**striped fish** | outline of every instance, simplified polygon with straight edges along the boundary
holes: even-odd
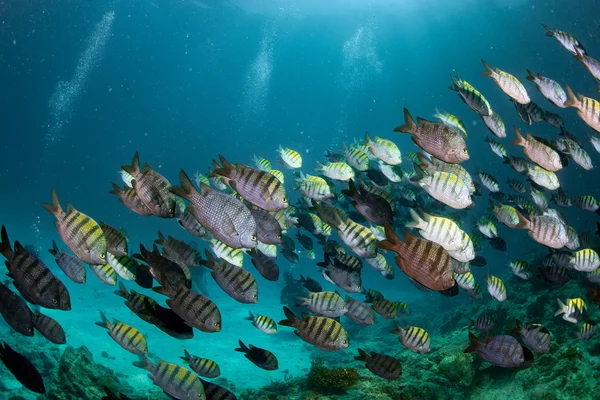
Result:
[[[583,54],[587,54],[586,50],[578,40],[570,34],[564,31],[559,30],[550,28],[543,24],[542,25],[546,30],[546,36],[552,37],[556,39],[563,47],[574,55],[576,55],[579,53]]]
[[[289,169],[296,169],[302,167],[302,158],[300,154],[292,149],[286,148],[285,149],[279,146],[278,152],[280,156],[280,160],[285,167]]]
[[[63,283],[59,280],[41,260],[31,254],[17,241],[15,241],[13,251],[5,226],[2,226],[1,231],[0,253],[2,253],[7,260],[5,264],[15,287],[27,301],[45,308],[67,310],[71,310],[70,298]]]
[[[409,314],[407,303],[392,301],[384,298],[382,299],[374,299],[376,300],[367,299],[366,302],[371,303],[373,310],[383,317],[387,319],[392,319]]]
[[[264,158],[254,155],[252,159],[254,163],[256,168],[262,171],[267,172],[271,172],[272,168],[271,162],[268,160]]]
[[[537,75],[533,73],[529,70],[527,70],[528,76],[526,79],[534,83],[541,94],[554,105],[560,108],[564,108],[566,106],[564,104],[567,99],[567,96],[563,88],[555,81],[549,78],[545,77],[538,73]]]
[[[590,156],[578,143],[572,140],[567,139],[563,139],[563,143],[565,144],[564,149],[560,149],[562,152],[572,158],[575,163],[585,170],[591,170],[594,166]]]
[[[133,176],[126,171],[122,169],[121,169],[118,171],[120,175],[123,182],[127,187],[132,188],[132,186]]]
[[[152,298],[136,292],[135,290],[128,291],[122,282],[118,282],[119,289],[113,292],[117,295],[126,299],[125,304],[131,311],[146,322],[152,323],[152,313],[155,307],[158,303]]]
[[[395,276],[395,274],[394,270],[391,265],[387,264],[386,264],[385,268],[381,273],[383,277],[389,280],[393,280]]]
[[[370,193],[375,194],[385,199],[389,204],[393,212],[394,212],[396,208],[394,199],[391,193],[391,187],[389,186],[382,188],[377,187],[376,185],[371,183],[367,183],[361,176],[359,179],[361,189],[363,189]]]
[[[581,340],[585,340],[590,338],[591,337],[597,332],[598,328],[598,326],[592,321],[588,321],[582,325],[577,334],[577,338]]]
[[[566,305],[557,297],[558,309],[554,315],[557,316],[563,314],[562,318],[566,321],[573,323],[578,323],[584,318],[587,313],[587,306],[583,299],[579,298],[571,299],[567,299]]]
[[[475,288],[470,290],[468,290],[466,291],[469,296],[475,299],[479,300],[483,299],[483,294],[480,285],[476,284]]]
[[[489,315],[483,314],[482,313],[475,321],[471,321],[474,328],[481,332],[488,332],[495,327],[495,324]]]
[[[26,302],[19,296],[12,291],[5,285],[0,282],[0,313],[6,322],[14,331],[26,336],[34,336],[34,324],[33,322],[34,316]]]
[[[419,161],[419,166],[425,171],[429,174],[431,174],[436,171],[442,172],[446,172],[455,175],[464,181],[465,185],[468,186],[469,192],[471,194],[475,192],[475,188],[473,183],[473,179],[467,170],[459,164],[455,164],[447,163],[443,161],[439,160],[434,157],[431,157],[431,161],[426,158],[423,154],[419,153],[418,152],[417,157]]]
[[[144,369],[150,372],[150,378],[154,384],[161,388],[165,393],[174,398],[182,400],[190,400],[207,399],[202,381],[194,373],[183,367],[160,360],[156,365],[151,362],[142,354],[138,354],[139,361],[133,363],[134,366]]]
[[[375,323],[375,319],[374,312],[371,306],[367,304],[360,301],[354,299],[346,295],[345,300],[348,309],[344,316],[347,317],[356,323],[360,325],[372,325]]]
[[[560,183],[555,173],[551,171],[546,170],[538,165],[528,165],[526,169],[526,173],[529,178],[536,184],[545,188],[549,190],[555,190],[560,187]]]
[[[153,288],[153,291],[168,296],[167,305],[189,325],[204,332],[212,333],[221,331],[221,314],[215,303],[205,296],[195,292],[187,288],[181,280],[178,287],[173,288],[167,280],[163,279],[164,283],[163,286]]]
[[[500,302],[505,301],[507,297],[507,293],[505,285],[501,279],[488,273],[486,277],[487,289],[491,296]]]
[[[437,243],[447,250],[457,250],[463,247],[462,237],[463,232],[457,224],[448,218],[433,216],[423,212],[421,217],[416,211],[411,208],[409,210],[412,221],[405,225],[406,228],[413,228],[417,229],[423,238]]]
[[[591,249],[587,248],[578,251],[573,254],[569,261],[569,267],[578,271],[586,272],[590,272],[596,270],[600,265],[600,257],[597,252]]]
[[[391,333],[400,335],[399,339],[402,344],[413,352],[420,354],[428,353],[431,347],[430,338],[428,333],[424,329],[408,325],[404,329],[396,322],[394,322],[395,328]]]
[[[57,321],[50,317],[40,313],[39,311],[35,311],[33,318],[33,323],[36,330],[40,332],[43,336],[51,342],[55,344],[64,344],[67,342],[65,333],[63,328]]]
[[[470,188],[460,177],[452,173],[442,172],[436,171],[431,174],[423,174],[419,167],[417,167],[417,173],[419,178],[416,183],[423,188],[431,197],[455,209],[464,209],[470,206],[472,203]]]
[[[571,199],[562,188],[559,188],[557,193],[553,193],[551,199],[554,203],[560,207],[564,208],[568,208],[572,206],[572,201]]]
[[[463,274],[459,274],[455,273],[454,277],[458,285],[462,288],[466,290],[471,290],[475,288],[475,280],[473,275],[471,272],[467,272]]]
[[[383,249],[393,251],[397,253],[396,262],[400,268],[405,274],[414,279],[421,284],[432,290],[440,291],[448,289],[454,286],[454,281],[451,257],[445,249],[437,243],[424,239],[419,238],[406,231],[404,235],[405,242],[402,242],[389,225],[386,225],[385,230],[387,240],[379,242],[378,246]]]
[[[258,302],[258,286],[256,281],[252,274],[246,270],[221,259],[215,259],[210,252],[206,251],[206,259],[199,262],[211,270],[211,275],[217,284],[231,297],[240,303],[249,304]]]
[[[262,315],[258,314],[254,314],[249,311],[249,316],[244,319],[252,321],[252,325],[264,333],[269,334],[274,334],[278,332],[277,325],[273,319],[269,317]]]
[[[544,121],[545,121],[552,126],[561,130],[562,131],[564,131],[564,120],[557,114],[547,111],[545,111],[544,116]]]
[[[108,329],[109,336],[123,348],[128,351],[134,354],[148,354],[147,342],[144,336],[136,329],[128,325],[122,323],[114,319],[112,324],[100,310],[101,321],[95,324],[99,326]]]
[[[395,183],[399,183],[403,181],[403,172],[401,167],[397,166],[392,166],[387,164],[380,160],[379,160],[377,164],[379,170],[390,182]]]
[[[82,261],[78,258],[62,251],[61,251],[53,240],[53,248],[47,251],[53,255],[57,264],[69,279],[76,283],[81,284],[86,283],[86,271]]]
[[[118,257],[109,252],[107,258],[108,263],[122,279],[126,280],[131,281],[135,280],[139,269],[145,267],[134,259],[126,255]]]
[[[525,261],[517,260],[518,261],[513,261],[509,262],[509,266],[513,274],[518,277],[524,280],[529,280],[531,277],[531,273],[530,271],[531,265]]]
[[[214,252],[217,257],[226,261],[236,266],[241,267],[243,266],[244,253],[242,250],[228,246],[224,243],[212,237],[209,243],[210,243],[211,250]]]
[[[573,57],[577,60],[583,63],[592,76],[598,81],[600,81],[600,61],[597,60],[587,55],[582,53],[578,48],[577,50],[577,54]]]
[[[283,308],[286,318],[277,324],[296,328],[295,334],[308,343],[312,344],[321,349],[329,351],[335,351],[344,349],[349,346],[349,337],[347,331],[343,328],[341,324],[333,319],[319,316],[312,316],[307,314],[303,314],[301,319],[295,316],[291,310],[284,306]]]
[[[490,239],[492,239],[498,236],[497,229],[493,221],[493,218],[488,215],[485,215],[480,218],[476,224],[477,229],[485,236]]]
[[[511,228],[515,228],[519,222],[519,218],[517,210],[513,207],[509,205],[501,204],[496,205],[490,199],[490,207],[488,210],[493,212],[496,217],[498,221]]]
[[[467,138],[467,133],[466,128],[462,120],[458,117],[449,113],[441,113],[436,107],[436,112],[433,116],[438,119],[443,123],[453,129],[461,132],[464,137]]]
[[[234,393],[225,388],[221,386],[208,381],[206,381],[200,378],[200,380],[204,386],[206,397],[207,400],[238,400]]]
[[[600,102],[594,99],[584,96],[580,94],[576,96],[568,85],[566,86],[568,98],[564,105],[568,107],[573,107],[577,109],[577,112],[580,118],[596,131],[600,132]]]
[[[201,256],[200,252],[195,249],[190,245],[182,241],[176,239],[170,236],[167,238],[158,230],[158,239],[153,242],[163,246],[163,255],[165,257],[181,266],[189,268],[198,265]]]
[[[375,269],[380,272],[385,271],[387,263],[386,257],[382,255],[384,254],[379,253],[374,257],[370,258],[366,258],[365,260],[369,265]]]
[[[539,123],[545,120],[545,111],[539,106],[535,102],[531,101],[531,102],[525,105],[519,105],[519,108],[522,108],[523,112],[527,113],[527,114],[530,119],[532,123]],[[516,102],[515,105],[516,107]]]
[[[185,211],[176,215],[177,220],[179,225],[189,233],[197,237],[204,237],[208,234],[206,230],[195,217],[187,208],[187,205]]]
[[[584,210],[593,212],[597,212],[600,208],[600,203],[597,199],[590,195],[585,195],[575,199],[575,203],[576,205]]]
[[[246,358],[251,361],[255,365],[262,369],[270,371],[278,369],[278,361],[275,355],[271,352],[265,349],[259,348],[254,346],[250,344],[248,348],[240,339],[239,342],[239,348],[236,348],[235,351],[244,353]]]
[[[507,368],[528,368],[533,362],[533,356],[530,350],[522,346],[517,339],[509,335],[492,336],[481,342],[476,336],[469,332],[470,345],[463,351],[466,353],[473,352],[477,352],[479,358],[496,366]]]
[[[257,250],[264,254],[268,257],[274,259],[277,257],[278,251],[278,247],[275,245],[271,245],[265,244],[259,241],[258,240],[257,249]]]
[[[357,170],[362,172],[368,170],[369,166],[369,159],[367,154],[361,150],[355,147],[348,148],[344,143],[343,146],[343,153],[348,164]]]
[[[527,189],[524,182],[521,181],[516,179],[508,178],[507,183],[515,192],[522,193],[526,193]]]
[[[274,176],[268,172],[263,171],[240,164],[233,165],[226,160],[222,155],[218,155],[222,165],[223,166],[214,170],[211,175],[221,177],[222,181],[242,196],[246,200],[255,205],[267,211],[275,211],[288,208],[288,200],[285,189],[281,182]]]
[[[517,211],[517,214],[519,218],[519,224],[514,228],[519,229],[527,229],[529,236],[539,243],[552,248],[559,249],[566,245],[568,243],[569,239],[566,226],[560,219],[550,215],[532,216],[529,220]]]
[[[482,116],[491,116],[493,112],[489,103],[481,93],[470,84],[459,77],[452,77],[453,84],[449,88],[450,90],[458,92],[460,99],[466,104],[475,112]]]
[[[128,187],[122,188],[114,183],[112,183],[113,190],[109,191],[110,194],[114,194],[118,196],[121,203],[134,212],[141,216],[148,216],[153,215],[152,211],[147,207],[137,195],[134,189]]]
[[[343,162],[332,162],[325,164],[319,163],[319,168],[318,166],[317,171],[321,172],[325,176],[331,179],[343,181],[347,181],[351,179],[354,179],[355,175],[354,171],[351,166]]]
[[[117,274],[115,270],[108,264],[101,265],[89,264],[90,268],[95,275],[99,279],[104,283],[110,286],[115,286],[117,282]]]
[[[274,169],[270,170],[272,171],[268,171],[279,180],[282,185],[285,183],[285,177],[282,171]]]
[[[486,136],[484,140],[495,154],[504,159],[507,155],[507,151],[504,145]]]
[[[400,378],[402,374],[402,368],[400,362],[394,357],[374,352],[369,355],[359,347],[358,351],[360,355],[354,358],[356,360],[366,362],[367,369],[373,373],[387,380],[395,380]]]
[[[342,297],[338,293],[329,291],[325,292],[317,292],[315,293],[308,291],[308,298],[301,297],[297,297],[298,302],[297,306],[306,306],[312,312],[318,315],[333,318],[339,317],[347,312],[347,307]]]
[[[492,111],[491,115],[479,115],[484,122],[487,127],[496,137],[501,138],[506,138],[506,132],[505,125],[503,121],[498,114]]]
[[[108,225],[102,222],[99,223],[99,224],[106,239],[107,245],[107,252],[109,252],[115,256],[119,257],[128,255],[128,239],[126,235],[122,231]]]
[[[521,174],[526,174],[527,172],[527,168],[535,164],[524,158],[512,156],[506,156],[503,163],[505,164],[509,164],[512,169]]]
[[[191,275],[188,268],[176,263],[161,255],[155,243],[153,246],[153,250],[149,251],[140,243],[140,254],[133,255],[134,257],[148,264],[148,269],[155,280],[164,286],[166,280],[171,287],[177,287],[181,281],[186,288],[191,288]]]
[[[399,165],[402,161],[401,154],[399,149],[397,145],[392,141],[375,136],[372,140],[368,132],[365,132],[365,141],[362,143],[367,146],[370,151],[375,157],[384,162],[390,165]]]
[[[535,163],[548,171],[554,172],[563,168],[563,165],[561,161],[560,156],[555,150],[535,138],[530,133],[523,137],[519,129],[515,126],[514,130],[517,138],[511,142],[513,145],[522,146],[523,148],[523,152]]]
[[[279,274],[280,270],[275,260],[269,257],[263,253],[255,249],[252,249],[247,252],[251,257],[251,261],[254,266],[261,275],[266,279],[274,282],[279,279]]]
[[[107,244],[106,239],[99,224],[91,218],[75,209],[71,204],[68,204],[66,214],[63,210],[57,196],[56,190],[52,188],[52,205],[43,203],[43,207],[57,218],[55,225],[62,240],[75,254],[79,259],[86,263],[99,265],[105,264],[107,248]]]
[[[478,170],[477,172],[481,183],[491,192],[493,193],[501,191],[500,190],[499,185],[495,177],[490,174],[483,171]]]
[[[511,332],[520,335],[523,344],[536,353],[541,354],[549,352],[551,344],[551,335],[547,328],[539,324],[527,324],[525,327],[517,318],[516,323],[516,328]]]
[[[205,358],[198,357],[196,356],[192,356],[188,351],[184,349],[184,356],[180,358],[189,365],[191,369],[199,375],[203,377],[210,378],[214,378],[219,377],[221,373],[219,365],[215,361]]]
[[[377,241],[370,229],[360,224],[359,224],[348,218],[343,222],[339,223],[336,227],[339,236],[346,245],[359,256],[366,258],[374,257],[377,251]]]
[[[531,102],[531,100],[525,88],[519,80],[512,75],[505,72],[497,68],[493,69],[488,63],[483,60],[481,60],[486,70],[480,75],[491,77],[501,89],[504,93],[517,102],[521,104],[527,104]]]

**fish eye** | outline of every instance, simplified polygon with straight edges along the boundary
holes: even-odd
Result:
[[[253,294],[252,297],[254,300],[257,300],[257,294]]]
[[[106,255],[104,253],[100,253],[99,257],[103,260],[105,259]]]
[[[281,235],[276,235],[276,239],[279,240],[281,240]]]
[[[55,306],[56,305],[58,304],[58,300],[54,298],[53,297],[52,302]]]
[[[250,236],[251,241],[256,241],[257,239],[255,235],[251,235],[253,236]]]
[[[26,330],[29,334],[30,332],[31,334],[32,330],[31,328],[27,328]]]
[[[282,202],[287,204],[288,202],[287,198],[283,197],[285,198],[282,198]]]
[[[173,214],[174,213],[174,209],[173,208],[169,208],[168,211],[169,214]]]
[[[347,340],[343,340],[342,344],[343,342],[343,345],[347,345],[348,343],[348,341]]]
[[[467,149],[465,148],[462,149],[463,154],[467,154]]]
[[[200,400],[201,399],[205,397],[201,394],[197,394],[197,396]]]
[[[216,328],[220,328],[220,323],[216,322],[212,325]]]

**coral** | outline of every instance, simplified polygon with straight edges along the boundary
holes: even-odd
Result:
[[[458,386],[466,388],[471,385],[474,375],[474,370],[472,366],[472,362],[473,356],[469,354],[465,354],[460,350],[456,349],[456,351],[447,353],[438,364],[438,371],[441,376]]]
[[[311,368],[306,379],[306,383],[309,388],[316,391],[326,393],[331,392],[342,391],[354,385],[358,381],[359,376],[355,368],[334,368],[332,369],[325,367],[323,359],[318,358],[312,362]]]

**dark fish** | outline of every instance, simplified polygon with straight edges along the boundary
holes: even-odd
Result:
[[[252,249],[247,252],[252,257],[251,261],[259,273],[266,279],[270,281],[277,281],[279,278],[279,268],[274,259],[267,256],[258,250]]]
[[[82,284],[86,282],[86,271],[84,265],[80,259],[76,257],[64,252],[59,249],[53,240],[53,248],[47,251],[55,257],[56,263],[69,279],[75,283]]]
[[[368,302],[372,302],[375,300],[384,299],[384,297],[382,293],[376,290],[372,289],[364,289],[361,293],[365,295],[366,300],[364,301]]]
[[[446,289],[439,292],[440,294],[449,297],[453,297],[458,295],[459,293],[459,286],[456,282],[451,288]]]
[[[132,290],[129,292],[122,282],[118,282],[119,289],[113,292],[117,295],[126,299],[125,304],[131,311],[143,320],[150,323],[153,315],[154,306],[158,304],[155,300],[149,297]]]
[[[238,342],[240,347],[234,350],[245,354],[245,357],[258,367],[265,370],[272,371],[278,369],[278,361],[274,354],[269,351],[268,350],[256,347],[250,344],[248,348],[240,339]]]
[[[219,155],[220,160],[223,167],[214,170],[208,177],[219,176],[221,181],[230,187],[246,200],[255,205],[267,211],[275,211],[287,208],[288,204],[285,188],[278,178],[271,173],[252,168],[241,164],[232,165],[221,155]]]
[[[225,388],[216,384],[204,380],[200,378],[200,381],[203,383],[206,395],[206,400],[237,400],[236,396],[232,392]]]
[[[299,279],[298,282],[305,288],[310,292],[319,292],[323,291],[321,284],[317,281],[309,277],[304,278],[301,274]]]
[[[382,186],[386,186],[389,182],[388,178],[380,171],[376,169],[369,169],[366,173],[367,177],[373,182],[377,185]]]
[[[259,241],[265,244],[280,244],[282,237],[282,230],[276,218],[266,211],[262,210],[250,210],[257,226],[257,237]]]
[[[538,277],[550,283],[557,284],[565,284],[571,280],[568,270],[564,267],[560,266],[547,266],[545,267],[540,267],[538,270]]]
[[[191,369],[199,375],[208,378],[214,378],[219,377],[221,373],[219,365],[214,361],[209,359],[193,356],[186,350],[184,350],[184,356],[180,358],[185,361],[189,365]]]
[[[204,228],[196,218],[186,207],[185,211],[182,213],[177,210],[176,217],[179,225],[183,228],[189,233],[197,237],[205,237],[207,233],[206,229]]]
[[[516,323],[516,328],[511,332],[520,335],[522,342],[534,352],[540,354],[550,352],[551,338],[550,332],[543,326],[538,324],[527,324],[525,327],[517,318]]]
[[[503,252],[505,252],[507,248],[506,242],[500,237],[496,237],[489,240],[490,245],[497,250]]]
[[[487,260],[482,256],[476,256],[474,259],[469,262],[471,266],[482,267],[487,265]]]
[[[475,321],[470,321],[472,322],[472,326],[476,329],[481,332],[488,332],[495,327],[495,324],[490,316],[485,314],[481,314]]]
[[[106,394],[106,396],[102,397],[102,400],[130,400],[132,399],[120,393],[117,395],[113,392],[107,387],[103,385],[103,388]]]
[[[387,200],[378,195],[356,187],[353,180],[351,178],[348,183],[350,188],[347,190],[343,190],[343,193],[353,199],[352,203],[359,213],[372,223],[379,225],[392,224],[394,214]]]
[[[279,325],[292,327],[297,329],[293,332],[305,341],[321,349],[329,351],[333,351],[345,349],[349,346],[349,339],[348,334],[339,322],[327,317],[313,316],[307,314],[303,314],[301,319],[297,318],[289,308],[283,307],[286,319],[279,322]]]
[[[506,335],[487,337],[484,343],[469,331],[469,339],[471,343],[464,351],[464,353],[473,352],[478,352],[478,357],[485,361],[489,362],[494,365],[505,368],[515,368],[522,369],[531,367],[533,364],[533,354],[528,348],[521,345],[514,337]]]
[[[210,252],[206,251],[206,261],[201,261],[201,264],[212,270],[211,275],[217,284],[231,297],[238,302],[248,304],[252,304],[258,302],[258,285],[251,273],[244,269],[221,259],[215,259]]]
[[[122,188],[112,182],[113,190],[109,191],[110,194],[114,194],[118,196],[120,201],[124,205],[129,209],[141,216],[148,216],[153,215],[152,211],[147,207],[137,195],[136,191],[132,188],[126,186]]]
[[[52,192],[52,205],[48,204],[42,204],[44,208],[56,217],[55,226],[62,240],[75,254],[78,258],[84,262],[95,265],[102,265],[106,263],[107,241],[99,224],[91,218],[75,209],[71,204],[67,204],[67,209],[66,214],[62,209],[55,189],[53,187]]]
[[[132,186],[139,198],[154,215],[163,218],[173,218],[175,214],[176,202],[174,197],[170,190],[171,186],[168,180],[163,176],[151,168],[148,164],[144,164],[143,169],[140,169],[140,165],[138,151],[133,155],[132,165],[125,165],[121,167],[133,177]]]
[[[385,226],[386,240],[379,242],[378,247],[396,252],[398,255],[395,260],[400,269],[409,276],[430,289],[438,291],[448,289],[454,286],[454,281],[452,263],[451,258],[446,250],[441,246],[436,243],[416,237],[409,232],[405,232],[404,237],[406,242],[402,242],[393,230],[389,224]]]
[[[368,303],[372,303],[373,310],[383,317],[387,319],[394,319],[399,316],[408,314],[407,304],[400,302],[395,302],[384,298],[375,300],[367,299],[366,302]]]
[[[12,349],[7,343],[0,344],[0,359],[17,380],[28,389],[36,393],[46,393],[46,392],[43,380],[39,372],[33,364],[26,358]]]
[[[39,331],[43,336],[51,342],[55,344],[66,344],[66,336],[63,328],[57,321],[50,317],[42,314],[38,311],[36,311],[33,317],[33,322],[35,329]]]
[[[110,226],[102,222],[99,223],[106,239],[107,245],[107,251],[114,255],[118,257],[125,256],[128,254],[128,240],[126,235],[123,231]]]
[[[34,336],[34,325],[33,321],[34,317],[30,309],[23,299],[12,291],[6,286],[0,282],[0,313],[3,317],[8,325],[17,332],[27,336]]]
[[[186,287],[181,280],[177,288],[172,288],[167,279],[162,279],[164,286],[152,288],[156,292],[168,296],[167,305],[191,326],[196,328],[204,332],[212,333],[221,331],[221,314],[215,303],[207,297],[203,295],[192,291]]]
[[[314,235],[319,233],[322,229],[322,224],[318,219],[315,219],[319,222],[318,226],[315,222],[314,215],[312,217],[310,213],[300,213],[297,218],[299,227],[303,228],[309,232]]]
[[[153,277],[149,269],[146,265],[139,263],[140,267],[137,271],[135,281],[139,286],[143,288],[150,289],[153,287]]]
[[[366,352],[359,348],[358,351],[360,355],[354,358],[356,360],[366,362],[367,369],[373,373],[387,380],[395,380],[400,378],[402,374],[402,368],[400,362],[394,357],[374,352],[369,356]]]
[[[190,245],[182,241],[176,239],[168,235],[168,239],[158,230],[158,239],[153,242],[163,246],[163,256],[183,267],[190,268],[198,265],[201,261],[201,253],[195,249]]]
[[[1,232],[0,252],[7,258],[6,265],[9,272],[9,276],[14,280],[13,284],[26,300],[33,304],[52,309],[71,310],[70,298],[64,285],[58,278],[54,276],[46,265],[40,260],[27,253],[17,240],[14,244],[14,252],[11,246],[5,227],[2,225]]]
[[[291,252],[295,251],[296,247],[294,240],[290,237],[286,235],[282,235],[281,246],[282,250]]]
[[[375,318],[373,309],[369,305],[362,302],[354,299],[346,295],[345,300],[348,311],[343,315],[349,318],[356,323],[360,325],[373,325],[375,322]]]
[[[297,264],[299,261],[299,256],[293,251],[288,251],[284,250],[283,252],[282,250],[282,255],[290,262],[294,264]]]
[[[314,246],[314,244],[312,240],[309,236],[302,234],[299,230],[296,236],[296,237],[302,246],[303,247],[307,250],[313,250]]]
[[[420,291],[426,293],[431,292],[431,289],[428,288],[410,277],[408,277],[409,282],[416,288]]]
[[[517,112],[517,113],[523,122],[528,125],[532,125],[532,119],[525,106],[517,102],[510,99],[513,103]]]
[[[171,287],[177,287],[180,281],[188,288],[191,288],[191,276],[187,267],[182,266],[161,255],[156,245],[153,246],[153,251],[149,251],[140,243],[140,254],[133,255],[134,257],[148,264],[148,268],[155,280],[164,286],[165,282],[161,279],[166,279]]]
[[[333,262],[325,252],[323,262],[316,264],[324,269],[323,274],[325,278],[343,290],[350,293],[360,293],[362,285],[361,272],[360,268],[355,269],[344,264],[336,260]]]
[[[219,240],[232,248],[251,248],[256,247],[256,224],[249,209],[239,200],[227,194],[211,189],[208,185],[201,183],[200,190],[196,191],[186,173],[181,169],[180,174],[180,187],[171,187],[171,192],[189,201],[187,208],[201,224]]]

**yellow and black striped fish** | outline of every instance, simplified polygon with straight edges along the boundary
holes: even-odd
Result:
[[[196,399],[200,400],[207,399],[202,382],[194,373],[187,369],[178,365],[159,360],[156,365],[151,362],[142,354],[138,352],[139,361],[132,364],[135,366],[146,370],[151,373],[150,377],[153,383],[161,388],[164,392],[173,397],[179,399]]]
[[[267,334],[274,334],[278,332],[277,325],[273,319],[269,317],[262,315],[258,314],[254,314],[249,311],[249,316],[244,319],[252,321],[252,325],[261,331]]]
[[[115,294],[126,299],[125,304],[132,312],[145,321],[151,323],[155,306],[159,304],[154,299],[139,293],[134,290],[128,291],[122,282],[119,282],[119,290],[114,291]]]
[[[106,239],[107,245],[107,251],[114,255],[118,257],[124,256],[128,254],[128,239],[126,233],[122,229],[120,230],[110,226],[105,223],[101,222],[99,224],[103,232]]]
[[[34,312],[33,323],[36,329],[47,339],[51,342],[55,344],[64,344],[67,342],[65,333],[63,328],[57,321],[50,317],[40,313],[39,311]]]
[[[126,350],[134,354],[142,353],[147,355],[148,351],[147,342],[144,336],[136,329],[130,326],[115,320],[111,324],[104,314],[100,310],[101,321],[95,324],[99,326],[108,329],[109,336],[122,347]]]
[[[402,372],[402,368],[400,362],[394,357],[374,352],[369,355],[363,350],[358,348],[359,356],[355,357],[355,360],[366,362],[366,368],[373,373],[385,379],[390,380],[400,379]]]
[[[390,332],[392,333],[400,335],[399,339],[402,344],[409,349],[416,353],[422,354],[423,353],[428,353],[430,350],[430,338],[428,333],[424,329],[417,327],[407,325],[407,327],[403,328],[395,321],[395,329]]]
[[[261,157],[253,156],[253,161],[257,169],[267,172],[271,172],[272,168],[271,162],[270,161],[266,159]]]
[[[336,292],[325,291],[321,292],[308,292],[308,298],[298,297],[298,306],[307,306],[311,312],[320,315],[333,318],[338,317],[347,312],[347,307],[342,297]]]
[[[143,267],[139,262],[132,258],[126,255],[118,257],[109,252],[107,258],[108,263],[122,279],[131,281],[136,279],[137,274],[139,269]]]
[[[343,328],[341,324],[333,319],[329,318],[304,314],[301,319],[295,316],[291,310],[284,306],[283,308],[286,318],[278,323],[279,325],[292,327],[296,329],[295,333],[305,341],[321,349],[329,351],[333,351],[345,349],[349,346],[349,339],[347,331]]]
[[[600,102],[592,98],[586,97],[580,94],[576,96],[568,85],[566,87],[568,98],[564,105],[568,107],[575,107],[579,116],[584,122],[598,132],[600,132]]]
[[[95,275],[104,283],[111,286],[115,286],[117,281],[117,273],[109,264],[99,265],[90,264],[90,268]]]
[[[288,148],[283,149],[280,145],[278,151],[282,163],[286,168],[291,169],[302,168],[302,158],[300,154],[296,151]]]
[[[189,365],[191,369],[199,375],[204,377],[211,378],[215,378],[221,375],[220,368],[218,364],[214,361],[209,359],[193,356],[186,350],[184,350],[185,355],[181,359],[185,361]]]
[[[489,103],[481,93],[470,84],[459,77],[452,77],[453,84],[448,89],[458,92],[461,99],[466,104],[475,112],[483,116],[492,116],[492,109]]]

